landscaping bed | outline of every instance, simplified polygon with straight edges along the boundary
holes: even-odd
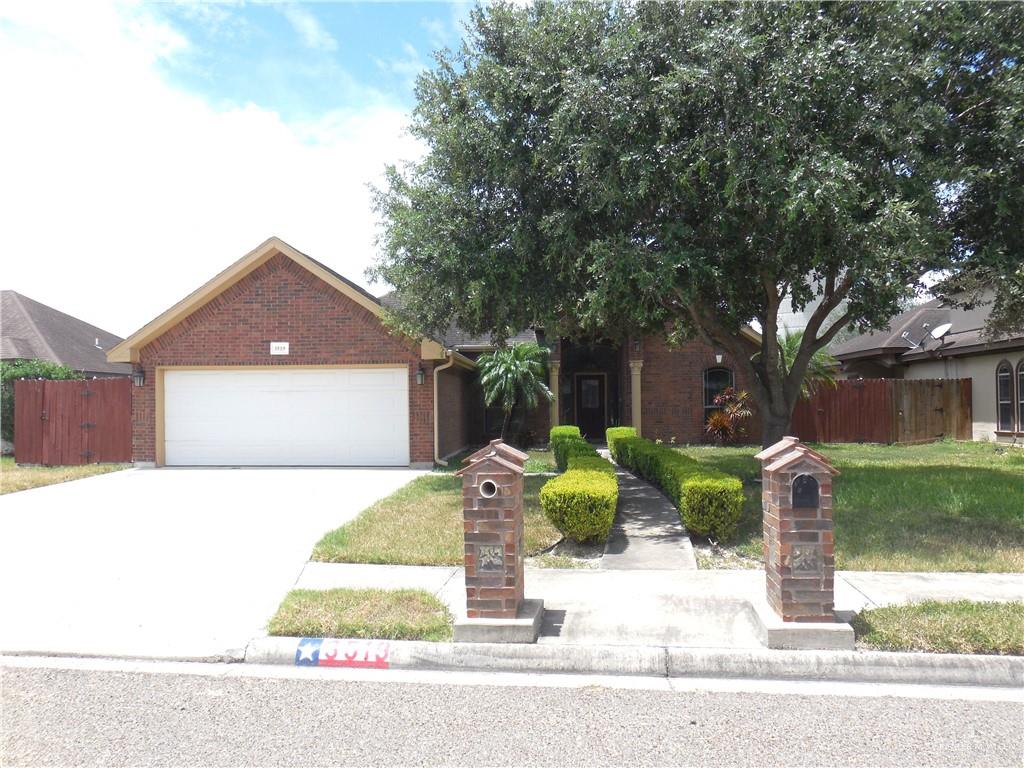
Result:
[[[54,467],[34,466],[18,466],[12,456],[0,457],[0,495],[117,471],[124,469],[129,465],[121,464],[91,464],[75,466],[58,466]]]
[[[449,473],[432,473],[418,478],[386,498],[377,502],[347,524],[326,534],[315,546],[311,558],[315,561],[415,565],[462,565],[464,553],[462,510],[462,479]],[[560,532],[545,518],[537,494],[548,478],[541,476],[524,477],[524,541],[527,555],[539,554],[555,545],[561,538]]]
[[[342,589],[320,590],[300,590],[289,591],[268,625],[268,633],[273,636],[442,641],[450,641],[453,635],[452,618],[444,604],[428,592],[421,590]]]
[[[857,638],[858,647],[875,650],[894,651],[918,651],[942,653],[1024,655],[1024,603],[973,602],[969,601],[944,602],[929,601],[907,605],[891,606],[866,610],[857,615],[852,622]]]
[[[1024,572],[1024,452],[994,444],[944,441],[930,444],[889,446],[850,444],[813,445],[840,469],[833,491],[836,568],[841,570],[981,572]],[[682,446],[684,455],[743,480],[745,500],[736,536],[713,545],[706,540],[694,539],[702,567],[731,568],[761,565],[762,533],[760,467],[753,457],[758,447]]]

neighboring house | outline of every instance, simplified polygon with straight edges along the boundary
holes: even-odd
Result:
[[[908,379],[967,378],[972,379],[972,411],[974,439],[1012,442],[1024,439],[1024,334],[987,339],[983,333],[989,310],[987,304],[970,310],[946,306],[938,299],[914,307],[892,319],[887,330],[862,335],[845,342],[831,351],[841,363],[843,372],[848,378],[904,378]]]
[[[391,297],[378,298],[274,236],[111,350],[110,362],[131,364],[142,379],[133,396],[134,461],[162,465],[427,465],[481,441],[489,427],[476,379],[476,356],[492,347],[488,339],[472,338],[453,328],[442,338],[412,339],[391,334],[381,320]],[[589,437],[602,440],[606,425],[633,424],[652,439],[700,441],[712,398],[727,385],[748,386],[734,374],[729,355],[695,341],[670,349],[662,338],[650,336],[618,343],[602,342],[587,345],[547,339],[553,351],[549,374],[556,401],[536,409],[527,419],[528,428],[543,441],[551,424],[576,422]],[[545,340],[539,331],[527,331],[512,341]],[[759,338],[750,330],[752,352]]]
[[[40,359],[63,365],[82,373],[87,377],[128,376],[131,371],[130,365],[108,362],[106,353],[123,340],[118,336],[10,290],[2,290],[0,294],[0,359],[7,361]]]

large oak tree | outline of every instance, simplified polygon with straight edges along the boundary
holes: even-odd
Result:
[[[943,268],[965,274],[987,236],[967,214],[970,206],[995,213],[1006,204],[1005,181],[990,174],[996,162],[1021,161],[1020,142],[983,137],[971,145],[973,125],[1015,119],[1003,113],[1020,94],[1019,60],[1024,19],[1020,6],[884,4],[733,4],[645,3],[490,5],[474,10],[460,51],[439,53],[435,68],[419,77],[412,131],[428,148],[421,162],[388,170],[387,184],[376,192],[383,225],[375,276],[393,284],[405,300],[398,325],[437,331],[453,321],[469,331],[503,336],[534,323],[553,334],[610,336],[662,329],[672,337],[697,336],[729,350],[748,375],[769,444],[786,432],[808,363],[843,327],[879,328],[919,289],[922,276]],[[814,308],[794,361],[788,368],[777,345],[779,307],[787,297],[796,308]],[[762,327],[762,348],[753,355],[740,330],[754,320]],[[1016,257],[1003,244],[985,252],[993,270]]]

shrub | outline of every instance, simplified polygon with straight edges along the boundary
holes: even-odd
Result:
[[[614,460],[618,461],[616,450],[616,442],[621,439],[637,436],[635,427],[624,427],[611,427],[606,430],[606,441],[611,455]]]
[[[551,428],[549,439],[550,448],[554,456],[558,470],[564,472],[567,467],[568,459],[572,456],[596,456],[597,452],[581,435],[578,426],[566,425]]]
[[[596,458],[606,466],[597,468],[594,457],[574,457],[572,462],[585,464],[587,468],[571,468],[562,475],[551,479],[540,490],[540,502],[547,518],[565,537],[580,542],[602,542],[606,540],[613,524],[618,498],[618,486],[612,465],[603,459]]]
[[[700,536],[710,536],[724,542],[735,536],[744,505],[742,482],[737,478],[707,467],[671,448],[638,437],[627,437],[616,440],[617,462],[660,487],[678,508],[683,523],[687,530]]]
[[[558,444],[568,440],[576,440],[583,439],[578,426],[568,425],[556,426],[551,428],[549,434],[549,448],[554,453]]]
[[[600,471],[615,476],[615,468],[609,461],[597,455],[578,455],[569,457],[567,471],[578,470]]]

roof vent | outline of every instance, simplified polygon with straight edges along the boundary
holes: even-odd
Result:
[[[102,350],[103,348],[100,344],[98,337],[96,337],[94,341],[94,345],[96,349]]]

